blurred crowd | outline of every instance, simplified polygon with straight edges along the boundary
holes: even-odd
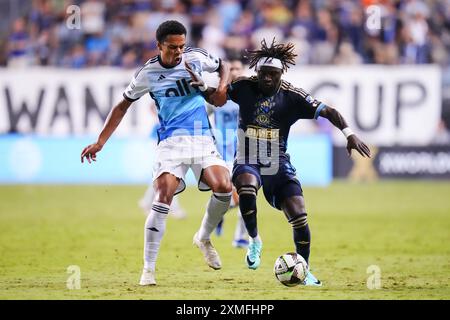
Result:
[[[48,65],[71,68],[79,68],[108,65],[129,68],[135,68],[157,53],[155,34],[156,28],[164,21],[173,19],[182,22],[188,29],[188,45],[201,47],[222,58],[228,58],[245,55],[245,50],[259,47],[261,39],[294,42],[298,55],[296,64],[414,64],[435,63],[445,67],[449,66],[450,30],[450,0],[284,0],[150,0],[87,0],[83,1],[51,0],[32,0],[25,14],[12,18],[9,29],[1,33],[0,64],[12,67],[35,65]],[[82,18],[77,21],[74,15],[78,7]],[[72,5],[77,5],[75,9],[66,9]],[[5,12],[0,13],[0,18],[5,18]]]

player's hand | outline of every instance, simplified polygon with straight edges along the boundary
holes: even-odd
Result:
[[[205,84],[204,80],[202,79],[200,75],[195,72],[187,62],[185,62],[185,67],[188,72],[189,73],[191,78],[190,85],[195,88],[203,87]]]
[[[347,142],[347,151],[349,156],[351,156],[351,150],[354,149],[358,152],[361,156],[366,157],[366,156],[370,158],[371,156],[370,150],[368,146],[363,142],[354,134],[353,134],[348,137]]]
[[[98,143],[94,143],[84,148],[81,154],[81,162],[84,163],[84,157],[90,164],[91,162],[92,161],[96,161],[96,155],[100,150],[101,152],[102,147],[103,146]]]
[[[227,99],[227,89],[226,87],[222,89],[218,88],[212,93],[211,92],[208,103],[210,100],[212,104],[219,107],[224,105],[226,103]]]

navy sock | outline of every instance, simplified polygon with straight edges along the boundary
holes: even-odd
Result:
[[[252,187],[242,187],[238,190],[239,196],[239,207],[248,233],[250,237],[254,238],[258,235],[257,224],[257,218],[256,213],[257,215],[256,200],[256,188]]]
[[[311,236],[309,226],[308,224],[305,225],[299,228],[293,228],[293,236],[296,248],[296,252],[300,255],[305,259],[308,264],[309,262],[310,248]]]

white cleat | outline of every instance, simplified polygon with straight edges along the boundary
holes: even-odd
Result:
[[[155,275],[154,271],[144,269],[140,279],[139,285],[144,286],[152,286],[156,285],[155,276]]]
[[[200,249],[204,256],[205,260],[209,267],[210,267],[216,270],[221,269],[221,261],[219,256],[216,250],[212,244],[210,240],[199,240],[197,236],[198,236],[198,233],[196,233],[193,238],[193,244],[197,246]]]

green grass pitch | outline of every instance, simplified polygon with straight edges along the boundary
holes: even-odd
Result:
[[[315,275],[325,283],[322,288],[285,287],[276,281],[272,271],[273,264],[277,256],[293,250],[292,231],[283,214],[267,205],[261,191],[258,200],[259,229],[264,242],[261,267],[255,271],[246,268],[244,260],[245,250],[233,248],[231,244],[236,218],[234,209],[227,213],[222,237],[213,236],[213,242],[221,255],[223,270],[215,271],[207,267],[199,250],[192,246],[192,236],[199,226],[209,193],[189,188],[179,198],[189,214],[185,220],[169,219],[158,258],[156,287],[138,287],[142,265],[143,227],[145,217],[136,204],[146,186],[0,186],[0,299],[244,299],[450,299],[450,182],[380,182],[372,184],[354,184],[343,182],[336,182],[326,188],[304,188],[312,236],[311,264]],[[66,282],[71,275],[66,269],[73,264],[80,268],[81,289],[68,289]],[[373,264],[380,269],[381,288],[369,290],[367,284]]]

